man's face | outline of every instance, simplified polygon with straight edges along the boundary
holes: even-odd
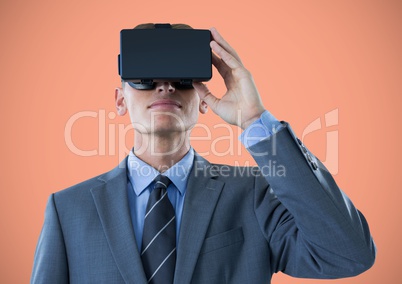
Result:
[[[207,110],[206,102],[201,101],[195,89],[188,89],[182,90],[176,89],[171,82],[156,81],[156,88],[152,90],[137,90],[125,83],[124,88],[117,88],[115,93],[116,105],[119,115],[123,115],[128,111],[134,128],[137,132],[144,133],[152,133],[160,135],[170,135],[176,132],[181,132],[189,130],[197,123],[198,117],[198,111],[204,114]]]

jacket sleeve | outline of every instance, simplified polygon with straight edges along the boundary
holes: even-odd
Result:
[[[35,253],[33,269],[31,277],[31,284],[46,283],[56,283],[60,284],[69,282],[68,267],[66,252],[63,235],[54,200],[54,195],[51,195],[48,200],[47,207],[46,207],[44,224],[38,241]]]
[[[309,152],[293,132],[287,123],[281,122],[286,126],[272,136],[250,147],[249,150],[258,164],[261,173],[269,183],[269,189],[256,189],[255,200],[255,212],[262,231],[269,244],[275,272],[281,271],[291,276],[309,278],[336,278],[354,276],[363,272],[371,267],[375,261],[376,249],[364,216],[354,206],[348,197],[339,189],[332,176],[321,162]],[[272,211],[273,204],[276,208],[274,213],[266,213]],[[273,196],[279,202],[273,202]]]

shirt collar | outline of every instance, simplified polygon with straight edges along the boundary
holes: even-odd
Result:
[[[128,172],[128,176],[133,187],[134,191],[137,196],[141,194],[152,182],[159,173],[160,175],[159,171],[140,159],[131,151],[130,152],[127,163]],[[185,194],[186,186],[189,174],[191,170],[193,164],[194,158],[194,151],[191,147],[187,154],[178,162],[162,174],[169,178],[179,191],[182,196]]]

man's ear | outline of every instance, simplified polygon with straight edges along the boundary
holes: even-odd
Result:
[[[123,90],[121,87],[117,87],[115,90],[115,104],[117,111],[118,115],[122,116],[126,114],[127,110],[127,106],[124,97]]]
[[[200,113],[204,114],[207,113],[208,109],[208,105],[207,104],[204,100],[200,100],[199,109]]]

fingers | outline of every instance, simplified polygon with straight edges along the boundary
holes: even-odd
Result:
[[[234,57],[237,61],[241,63],[241,60],[237,53],[227,42],[219,33],[216,29],[217,28],[212,27],[210,30],[214,40],[224,49]]]
[[[212,49],[225,63],[228,66],[232,69],[234,69],[242,67],[242,64],[233,56],[223,48],[216,42],[215,41],[211,41],[210,45]]]
[[[230,69],[215,53],[212,53],[212,63],[216,68],[222,77],[225,78],[227,73],[228,71],[229,73]]]
[[[206,85],[200,82],[193,82],[193,86],[197,92],[201,100],[204,100],[207,104],[212,110],[214,112],[216,112],[217,106],[220,100],[213,95],[207,87]]]
[[[223,60],[221,60],[214,54],[212,54],[212,62],[218,70],[221,75],[225,78],[225,74],[226,75],[230,69],[234,69],[238,68],[243,67],[243,65],[239,57],[236,52],[218,32],[215,28],[210,28],[213,39],[210,44],[212,50]]]

